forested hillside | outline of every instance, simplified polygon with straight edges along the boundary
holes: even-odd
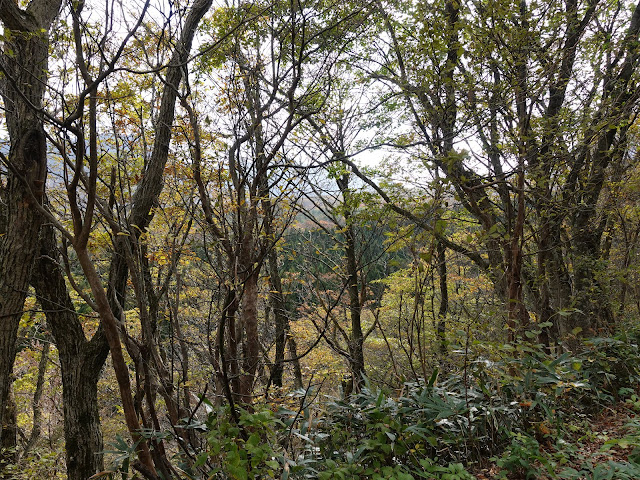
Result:
[[[627,0],[284,0],[114,0],[1,0],[0,94],[0,477],[6,479],[434,479],[539,478],[640,479],[640,309],[640,5]]]

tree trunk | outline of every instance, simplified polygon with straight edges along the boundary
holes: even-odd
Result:
[[[522,267],[523,263],[522,250],[522,241],[525,218],[524,183],[524,162],[521,156],[520,163],[520,170],[518,174],[518,184],[517,188],[518,208],[509,251],[508,276],[508,321],[510,342],[516,341],[519,336],[526,333],[529,321],[529,315],[524,303],[523,287],[522,282]]]
[[[17,452],[17,413],[15,400],[12,388],[10,388],[3,414],[3,423],[2,434],[0,437],[0,478],[10,480],[15,478],[11,469],[6,468],[15,465],[18,459]]]
[[[358,269],[356,254],[356,244],[355,233],[351,217],[351,194],[348,184],[348,174],[341,177],[338,181],[338,185],[342,193],[345,206],[345,211],[344,215],[346,224],[344,229],[345,241],[346,268],[349,297],[349,306],[351,321],[351,336],[349,348],[350,352],[350,364],[352,373],[353,391],[359,391],[364,382],[365,374],[364,354],[363,351],[364,337],[361,324],[361,304],[359,292]]]
[[[284,296],[282,289],[282,284],[279,272],[277,260],[277,253],[274,245],[268,255],[269,278],[270,294],[270,301],[273,309],[275,324],[275,346],[276,348],[273,368],[271,374],[271,378],[275,387],[282,387],[283,383],[283,378],[285,350],[287,335],[289,328]]]
[[[60,0],[33,0],[25,12],[14,2],[0,2],[0,18],[5,28],[4,51],[2,56],[3,76],[0,87],[4,103],[4,109],[11,145],[9,155],[9,167],[6,195],[7,203],[7,230],[0,242],[0,412],[4,412],[9,392],[16,349],[16,335],[29,283],[33,263],[37,250],[38,232],[42,221],[36,203],[42,200],[47,167],[46,140],[42,119],[36,109],[41,107],[45,89],[49,50],[48,28],[60,9]]]
[[[124,356],[121,343],[118,322],[110,307],[107,295],[102,284],[102,280],[96,270],[86,246],[78,245],[75,249],[78,259],[96,302],[97,312],[108,343],[114,370],[120,393],[126,424],[133,440],[137,445],[138,458],[142,467],[148,470],[150,478],[157,478],[148,443],[140,433],[140,424],[135,408],[128,368]]]
[[[437,334],[440,354],[443,356],[443,361],[447,352],[446,329],[446,319],[448,312],[449,305],[448,296],[447,268],[446,261],[446,247],[443,243],[436,240],[436,244],[438,268],[440,288],[440,296],[441,296],[438,314]]]
[[[241,402],[248,404],[251,402],[255,377],[259,361],[260,349],[257,323],[258,317],[257,313],[258,291],[258,271],[256,270],[250,274],[243,284],[242,305],[240,319],[240,328],[244,329],[245,334],[242,339],[243,351],[242,371],[240,379],[240,389],[238,397]]]
[[[290,355],[289,361],[293,363],[294,375],[294,384],[295,388],[302,388],[302,377],[300,363],[297,352],[297,345],[290,331],[289,314],[285,297],[283,291],[281,278],[278,266],[278,256],[274,245],[268,255],[270,295],[270,299],[274,313],[276,337],[275,342],[276,349],[273,369],[271,375],[273,383],[278,387],[283,387],[283,377],[285,361],[285,349],[288,343]]]
[[[84,480],[103,469],[103,445],[97,397],[97,383],[109,350],[101,327],[90,341],[86,340],[82,326],[68,292],[64,278],[56,261],[60,257],[57,250],[54,228],[50,225],[43,225],[40,238],[40,257],[37,259],[31,280],[54,337],[58,350],[62,375],[63,391],[64,425],[67,472],[68,480]]]
[[[294,370],[294,385],[296,389],[303,388],[303,380],[301,368],[300,361],[297,351],[297,344],[293,336],[290,332],[287,334],[287,338],[290,356],[290,360],[293,364]]]
[[[574,251],[574,285],[575,289],[574,302],[577,310],[572,317],[574,321],[572,327],[581,329],[582,334],[589,336],[596,334],[596,329],[608,330],[614,325],[614,319],[610,299],[602,280],[602,274],[605,268],[606,260],[602,258],[600,250],[601,231],[588,222],[579,220],[574,231],[573,247]],[[589,215],[591,220],[596,215]]]

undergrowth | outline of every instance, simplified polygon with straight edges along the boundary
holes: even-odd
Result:
[[[626,401],[630,408],[640,409],[640,398],[636,389],[640,375],[640,352],[634,338],[623,336],[617,338],[595,339],[588,342],[580,353],[554,356],[532,346],[521,348],[516,357],[498,361],[480,357],[468,360],[462,373],[435,372],[424,381],[406,383],[400,395],[393,395],[368,384],[358,393],[346,398],[330,398],[323,402],[308,403],[309,391],[295,392],[301,408],[275,408],[272,404],[239,411],[239,422],[233,422],[227,408],[212,409],[206,421],[197,428],[206,431],[206,449],[199,453],[198,461],[181,470],[187,478],[200,478],[203,471],[211,478],[246,480],[262,478],[301,479],[396,479],[400,480],[423,479],[462,480],[476,478],[469,472],[486,465],[488,460],[499,467],[498,478],[519,479],[551,478],[566,479],[640,479],[640,422],[631,422],[626,438],[609,440],[602,449],[622,446],[631,450],[626,462],[609,462],[593,466],[582,452],[573,432],[586,424],[591,415],[615,401]],[[111,470],[123,473],[122,463]]]

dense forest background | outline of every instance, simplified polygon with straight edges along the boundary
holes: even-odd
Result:
[[[640,423],[632,419],[619,436],[598,437],[589,426],[604,408],[630,418],[640,409],[640,285],[640,157],[640,5],[626,0],[399,0],[133,1],[0,1],[2,125],[0,156],[0,474],[3,478],[290,479],[640,478]],[[618,452],[594,462],[583,446],[599,438],[602,452]]]

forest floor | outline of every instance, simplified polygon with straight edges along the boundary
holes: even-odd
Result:
[[[476,469],[473,473],[478,480],[486,480],[496,478],[518,479],[531,478],[546,480],[557,478],[556,474],[569,468],[582,471],[595,469],[599,466],[606,470],[610,466],[629,462],[629,457],[640,444],[640,425],[630,425],[634,420],[639,421],[640,400],[635,402],[621,402],[607,408],[598,414],[582,420],[569,428],[574,433],[558,442],[551,431],[539,445],[539,455],[533,455],[531,469],[517,473],[503,471],[495,461]],[[564,478],[592,479],[591,475]],[[619,478],[614,475],[607,478]],[[531,475],[535,470],[535,475]]]

